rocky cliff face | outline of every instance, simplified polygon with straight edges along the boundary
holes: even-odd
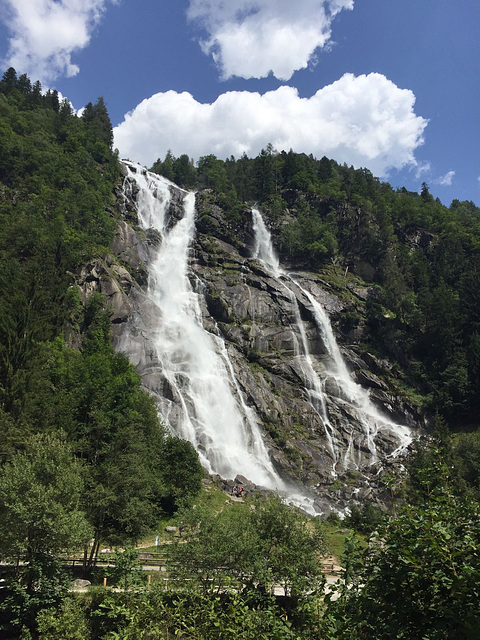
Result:
[[[348,398],[337,377],[331,374],[330,353],[318,325],[310,294],[324,307],[330,317],[352,380],[367,391],[373,405],[381,410],[387,423],[397,423],[410,428],[414,436],[423,421],[417,411],[402,400],[392,383],[391,364],[368,353],[357,353],[358,328],[345,335],[339,331],[343,316],[352,309],[352,300],[364,301],[371,293],[367,287],[353,286],[351,300],[346,299],[316,273],[297,273],[287,288],[261,261],[253,259],[254,234],[251,211],[245,210],[241,223],[232,228],[227,215],[209,190],[196,195],[197,221],[195,239],[189,255],[189,277],[193,287],[199,292],[204,330],[223,337],[237,381],[247,405],[253,408],[260,422],[263,438],[279,474],[311,488],[323,502],[344,506],[350,500],[372,496],[378,489],[382,470],[398,467],[409,447],[402,446],[395,432],[376,423],[366,430],[359,403]],[[118,193],[122,214],[113,248],[115,257],[89,265],[78,275],[78,283],[86,297],[94,289],[104,292],[111,305],[115,346],[131,357],[147,388],[160,400],[167,397],[175,405],[175,393],[156,366],[155,349],[148,347],[161,311],[146,294],[148,265],[155,255],[161,240],[157,232],[138,229],[135,208],[136,193],[134,184],[127,196]],[[323,415],[312,399],[299,353],[299,344],[307,344],[309,364],[321,382],[325,406]],[[183,215],[180,192],[173,191],[167,215],[167,225],[174,225]],[[168,416],[170,423],[176,421],[174,412]]]

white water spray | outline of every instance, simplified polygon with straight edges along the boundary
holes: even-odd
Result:
[[[347,446],[342,453],[339,447],[337,433],[329,418],[325,400],[325,384],[327,380],[334,381],[341,393],[338,401],[348,406],[348,412],[354,415],[362,430],[370,455],[370,463],[374,464],[378,460],[375,438],[382,430],[393,434],[398,443],[397,448],[390,454],[393,458],[406,449],[413,439],[408,428],[393,422],[379,412],[370,399],[368,391],[352,380],[333,333],[329,319],[323,307],[308,290],[303,287],[295,276],[282,270],[272,245],[271,236],[258,209],[253,208],[252,213],[255,236],[254,257],[262,262],[270,273],[286,290],[292,302],[301,339],[301,350],[294,355],[301,363],[305,389],[309,402],[321,419],[324,426],[326,439],[333,457],[332,474],[336,476],[338,463],[341,461],[344,470],[359,467],[355,461],[355,447],[352,427]],[[297,300],[293,288],[298,289],[309,301],[314,313],[315,322],[329,357],[325,376],[321,379],[314,368],[308,346],[304,324],[301,318]],[[287,286],[290,281],[295,287]]]
[[[225,343],[222,338],[207,331],[203,326],[199,294],[193,290],[188,277],[188,255],[195,231],[195,194],[184,192],[183,205],[183,217],[172,225],[166,218],[173,185],[167,180],[130,163],[125,163],[128,173],[126,189],[130,189],[133,182],[138,188],[136,199],[140,224],[146,229],[152,227],[160,233],[162,241],[156,258],[150,267],[148,293],[149,304],[156,310],[155,326],[149,329],[148,353],[130,353],[138,348],[138,342],[123,346],[134,362],[148,362],[162,378],[162,389],[169,393],[156,393],[161,414],[174,433],[192,442],[208,472],[217,473],[225,478],[233,478],[240,473],[256,484],[272,489],[284,489],[284,484],[274,469],[263,441],[254,411],[247,406],[235,376]]]

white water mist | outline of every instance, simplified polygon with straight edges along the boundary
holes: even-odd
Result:
[[[157,310],[155,326],[150,328],[147,345],[149,353],[128,353],[133,362],[150,362],[150,369],[163,378],[162,387],[169,392],[156,394],[161,415],[174,433],[190,441],[196,448],[207,471],[230,479],[240,473],[256,484],[273,489],[283,489],[284,485],[273,466],[262,438],[255,413],[246,404],[235,376],[225,343],[221,337],[208,332],[203,326],[199,295],[190,284],[188,269],[188,256],[195,230],[195,194],[183,192],[183,216],[177,222],[166,219],[173,185],[166,180],[130,163],[124,163],[127,169],[126,190],[132,191],[132,184],[136,184],[136,200],[140,224],[146,229],[153,228],[160,234],[162,240],[156,257],[150,266],[147,297],[149,305]],[[124,351],[138,350],[138,342],[132,343],[134,347],[124,344]]]
[[[355,440],[353,427],[346,447],[340,448],[338,435],[329,417],[325,397],[325,385],[327,381],[333,382],[340,391],[341,401],[348,405],[349,412],[356,416],[356,422],[360,427],[370,454],[370,464],[374,464],[378,458],[375,437],[382,431],[392,433],[399,445],[390,455],[393,457],[405,450],[412,440],[411,431],[406,427],[395,423],[381,413],[370,399],[368,391],[352,379],[337,343],[328,316],[323,307],[308,290],[301,285],[295,274],[285,272],[281,267],[272,245],[271,236],[258,209],[253,207],[252,214],[255,236],[254,257],[262,262],[269,272],[286,290],[292,302],[301,343],[295,355],[303,375],[303,382],[308,401],[321,419],[325,431],[325,435],[333,460],[331,473],[335,476],[340,462],[344,470],[358,468],[355,453]],[[295,289],[307,298],[313,310],[316,325],[329,356],[326,366],[325,376],[320,377],[314,369],[306,338],[306,332],[300,313],[295,293]]]

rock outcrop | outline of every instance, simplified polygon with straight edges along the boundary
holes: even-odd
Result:
[[[399,442],[388,429],[372,435],[359,426],[358,409],[347,401],[338,380],[329,373],[327,348],[315,320],[315,312],[305,290],[321,303],[331,318],[341,345],[342,355],[350,370],[352,379],[367,390],[373,403],[392,421],[417,429],[422,423],[421,415],[401,398],[393,384],[392,364],[369,353],[357,353],[356,333],[340,333],[343,315],[352,308],[352,299],[362,303],[370,296],[368,287],[360,285],[352,288],[349,299],[342,297],[318,274],[298,273],[290,287],[294,290],[298,312],[286,287],[266,269],[264,264],[252,258],[253,234],[251,213],[246,209],[241,223],[232,228],[225,211],[216,203],[212,192],[197,193],[197,233],[190,251],[189,276],[193,287],[199,292],[204,330],[223,337],[237,381],[247,405],[253,408],[262,426],[263,437],[276,468],[283,477],[304,485],[315,492],[320,502],[345,506],[349,500],[374,496],[379,487],[380,468],[396,468],[401,462],[401,457],[395,457]],[[90,263],[76,277],[84,298],[94,290],[104,293],[111,307],[115,347],[128,353],[142,377],[144,386],[157,396],[175,401],[175,392],[155,367],[155,354],[148,344],[162,311],[146,294],[148,265],[162,240],[156,231],[139,230],[135,223],[135,189],[133,185],[126,198],[123,193],[119,203],[123,213],[113,245],[114,257]],[[313,369],[323,381],[328,425],[312,404],[298,360],[298,344],[306,339]],[[167,224],[173,226],[181,216],[182,192],[173,190]],[[300,313],[303,337],[296,317]],[[175,422],[175,411],[167,418]]]

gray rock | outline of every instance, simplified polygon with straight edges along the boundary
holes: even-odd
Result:
[[[387,388],[384,382],[380,380],[377,376],[365,370],[359,370],[354,373],[354,379],[360,384],[364,386],[378,389],[382,389],[386,390]]]
[[[360,407],[346,402],[346,394],[329,368],[330,355],[316,324],[315,310],[302,289],[308,291],[337,319],[343,310],[352,308],[352,302],[345,302],[316,274],[301,272],[293,275],[298,284],[284,281],[295,293],[304,326],[304,335],[297,326],[297,311],[283,282],[274,278],[260,261],[251,259],[253,232],[250,212],[246,211],[234,234],[229,231],[229,223],[211,191],[205,190],[197,195],[197,233],[189,258],[189,277],[193,287],[200,293],[200,307],[204,329],[224,339],[238,385],[248,406],[252,408],[260,421],[263,435],[276,469],[291,483],[301,482],[311,488],[325,512],[333,502],[338,508],[356,495],[372,497],[366,492],[355,494],[355,488],[365,488],[364,479],[374,477],[372,442],[360,424]],[[146,269],[160,241],[153,233],[136,231],[125,219],[120,223],[114,244],[116,261],[108,264],[97,261],[87,266],[77,280],[84,299],[96,289],[105,293],[111,303],[115,346],[128,354],[142,378],[143,386],[157,398],[160,410],[169,416],[170,423],[174,425],[180,414],[178,391],[165,378],[156,361],[156,352],[151,340],[163,312],[145,295]],[[372,399],[400,423],[416,426],[422,419],[417,412],[395,396],[382,379],[391,372],[391,364],[370,354],[359,356],[352,343],[340,346],[354,381],[368,389]],[[309,366],[314,370],[323,388],[323,402],[312,402],[312,389],[305,384],[305,361],[300,357],[305,339],[310,355]],[[395,448],[395,437],[383,431],[375,437],[376,454],[383,463]],[[172,226],[183,216],[181,191],[173,189],[166,224]],[[227,491],[235,484],[242,484],[248,493],[265,491],[240,475],[233,480],[212,480]],[[357,305],[377,294],[375,289],[358,285],[354,289]],[[334,462],[339,481],[348,480],[348,492],[330,490]],[[123,203],[127,215],[136,207]],[[353,482],[349,472],[358,476]]]
[[[131,226],[125,221],[121,219],[118,223],[112,246],[113,254],[116,256],[120,256],[133,247],[139,244],[139,239],[137,234]]]
[[[89,580],[79,579],[75,579],[72,583],[72,587],[75,589],[85,589],[91,585],[91,583]]]

